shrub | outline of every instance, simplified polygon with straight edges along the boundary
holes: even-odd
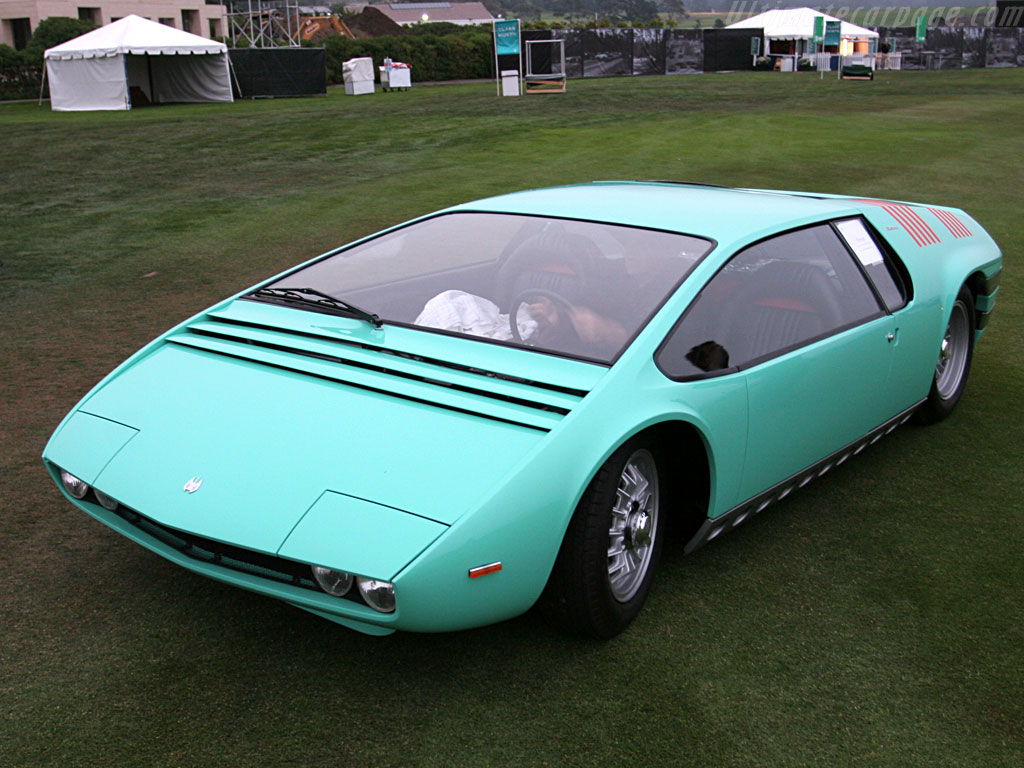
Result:
[[[493,44],[490,32],[486,29],[462,28],[462,32],[442,35],[426,33],[410,35],[355,39],[332,37],[325,40],[328,82],[334,84],[343,83],[343,63],[350,58],[367,56],[372,58],[375,66],[383,65],[385,56],[411,65],[411,77],[414,82],[442,80],[487,78],[493,76]]]
[[[65,17],[51,17],[43,20],[36,28],[24,51],[16,51],[9,46],[0,44],[0,100],[21,99],[34,98],[38,96],[43,72],[43,57],[45,50],[92,30],[96,27],[91,23]]]
[[[25,54],[40,63],[42,63],[44,51],[95,29],[96,25],[82,20],[65,17],[51,17],[41,21],[34,31],[25,49]]]
[[[33,98],[38,96],[42,74],[42,64],[41,59],[37,62],[22,51],[16,51],[8,45],[0,44],[0,100],[21,99]]]

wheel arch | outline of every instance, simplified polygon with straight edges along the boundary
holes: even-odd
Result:
[[[667,519],[671,538],[687,541],[696,533],[708,515],[712,486],[712,470],[713,464],[710,447],[702,431],[691,422],[680,419],[670,419],[651,424],[624,439],[620,445],[634,438],[650,439],[654,444],[663,486],[664,497],[669,503]]]
[[[981,331],[987,326],[992,307],[994,303],[994,295],[993,280],[988,277],[983,270],[979,268],[971,273],[962,284],[967,287],[972,296],[974,304],[974,323],[976,335],[980,335]]]

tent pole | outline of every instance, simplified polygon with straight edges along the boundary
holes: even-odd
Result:
[[[234,81],[236,89],[238,90],[239,98],[240,99],[244,98],[233,63],[230,56],[230,51],[225,53],[228,63],[228,67],[231,77]],[[253,99],[255,99],[254,95]]]
[[[42,103],[44,90],[46,81],[47,71],[47,64],[44,58],[42,73],[41,78],[41,82],[38,101],[37,106],[41,107]]]

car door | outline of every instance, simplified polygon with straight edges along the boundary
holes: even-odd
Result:
[[[854,440],[893,415],[893,399],[886,392],[893,347],[894,323],[833,224],[823,223],[774,236],[741,250],[710,280],[659,351],[659,364],[665,372],[668,364],[674,367],[674,378],[683,380],[713,376],[737,376],[745,380],[748,402],[746,452],[736,498],[744,500],[794,474]]]

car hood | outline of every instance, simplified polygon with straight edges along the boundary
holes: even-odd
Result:
[[[447,526],[480,503],[578,404],[603,369],[520,350],[493,349],[488,345],[395,327],[375,333],[357,321],[240,301],[192,320],[117,371],[84,401],[47,448],[47,458],[70,471],[89,463],[87,481],[115,499],[166,526],[263,552],[277,553],[305,515],[325,499],[346,498],[345,513],[366,522],[378,515],[383,527],[399,512]],[[459,362],[468,345],[489,348],[479,356],[502,363],[479,369]],[[416,344],[447,344],[455,351],[446,359],[425,355]],[[79,453],[87,435],[95,435],[91,464]],[[531,356],[544,377],[540,380],[525,376]]]

